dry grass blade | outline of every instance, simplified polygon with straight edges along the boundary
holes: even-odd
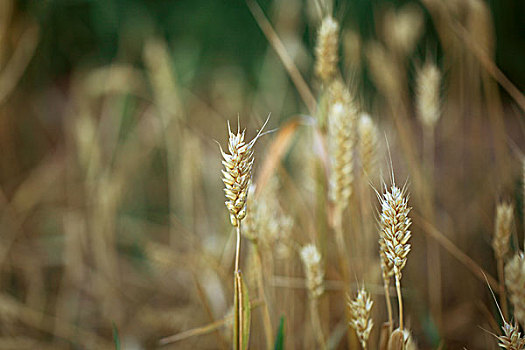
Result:
[[[246,286],[242,278],[242,274],[236,271],[235,278],[234,314],[233,345],[234,350],[244,350],[248,348],[250,329],[250,322],[251,314],[248,293]]]
[[[172,336],[166,337],[159,340],[159,345],[165,345],[180,341],[191,337],[203,335],[210,333],[216,330],[221,327],[225,326],[229,319],[227,318],[222,319],[207,325],[189,330],[176,334]]]
[[[275,138],[271,144],[267,153],[268,155],[265,159],[260,170],[257,180],[257,188],[256,197],[258,197],[260,190],[265,187],[270,178],[272,177],[283,157],[284,157],[290,146],[296,131],[300,124],[301,120],[298,118],[293,118],[280,128]]]
[[[309,87],[289,55],[285,47],[260,7],[255,0],[245,0],[248,6],[257,23],[263,32],[269,42],[273,47],[281,60],[284,66],[297,89],[303,101],[312,115],[313,115],[316,109],[316,100]]]
[[[165,337],[159,340],[159,345],[166,345],[184,340],[193,337],[208,334],[218,329],[227,325],[230,320],[234,315],[230,313],[222,319],[206,325],[201,327],[194,328],[171,336]],[[262,300],[255,300],[249,305],[250,311],[254,309],[262,304]]]
[[[387,349],[390,350],[404,350],[405,348],[405,343],[403,331],[399,329],[396,329],[391,335],[389,340],[388,343]]]

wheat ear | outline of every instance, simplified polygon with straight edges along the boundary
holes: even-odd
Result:
[[[337,72],[338,54],[338,48],[339,44],[338,40],[339,32],[339,26],[336,20],[330,16],[328,16],[323,19],[317,35],[317,42],[315,50],[316,59],[315,64],[315,72],[320,79],[325,83],[329,83],[335,76]]]
[[[519,327],[516,322],[513,326],[504,320],[504,325],[501,327],[503,331],[503,335],[497,337],[499,343],[499,347],[508,350],[521,350],[525,349],[525,338],[521,336],[521,334],[519,331]]]
[[[410,251],[410,245],[408,242],[411,236],[409,228],[411,224],[411,220],[408,216],[411,209],[408,205],[408,200],[403,191],[393,184],[389,192],[385,185],[385,191],[383,195],[380,199],[382,209],[380,219],[381,226],[380,237],[380,248],[386,259],[391,266],[395,278],[399,309],[399,328],[403,331],[403,307],[401,291],[401,284],[402,270],[406,264],[407,256]]]
[[[525,327],[525,257],[523,252],[519,252],[505,265],[505,283],[509,294],[510,300],[514,307],[514,313],[516,320],[520,322],[521,325]]]
[[[500,286],[500,301],[502,308],[504,317],[508,317],[508,309],[506,297],[504,274],[504,259],[508,252],[513,219],[513,206],[509,203],[500,203],[496,209],[496,216],[494,236],[492,244],[496,259],[498,275]]]
[[[321,261],[321,256],[316,246],[312,244],[308,244],[301,249],[300,254],[305,269],[309,299],[309,304],[313,330],[315,334],[319,347],[324,349],[326,346],[325,339],[322,331],[318,307],[318,300],[324,291],[324,287],[323,283],[324,277],[324,273]]]
[[[417,71],[416,86],[416,105],[419,119],[423,125],[427,128],[433,129],[440,116],[440,94],[441,74],[438,68],[432,62],[427,62]]]
[[[238,338],[234,339],[234,348],[239,349],[244,343],[244,332],[242,328],[247,320],[244,320],[244,304],[241,299],[246,296],[242,292],[244,285],[239,267],[240,262],[241,242],[241,221],[246,215],[246,203],[254,160],[254,152],[253,148],[261,133],[269,119],[269,116],[265,123],[257,135],[248,143],[245,142],[245,130],[240,131],[240,122],[238,125],[237,134],[232,133],[229,122],[228,123],[228,149],[230,154],[226,154],[220,146],[220,150],[223,157],[222,163],[225,168],[222,172],[223,177],[222,179],[225,185],[225,195],[227,199],[225,203],[230,215],[230,220],[233,226],[236,227],[236,243],[234,273],[234,302],[237,306],[235,312],[236,318],[234,334],[237,334]]]
[[[352,317],[350,322],[350,326],[355,329],[358,338],[364,350],[366,350],[368,341],[373,325],[373,321],[371,318],[371,310],[374,302],[371,300],[369,295],[363,287],[358,292],[355,299],[352,299],[347,295],[348,300],[347,305]]]

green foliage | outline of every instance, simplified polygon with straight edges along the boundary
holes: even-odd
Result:
[[[284,327],[284,316],[281,316],[278,330],[275,342],[274,349],[275,350],[284,350],[284,342],[285,338]]]
[[[115,346],[115,350],[120,350],[121,348],[120,341],[119,337],[118,330],[115,324],[113,322],[113,339]]]

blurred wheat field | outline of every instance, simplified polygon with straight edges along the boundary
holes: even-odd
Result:
[[[207,24],[229,51],[228,35],[236,33],[245,46],[222,57],[204,43],[196,42],[187,21],[174,24],[188,29],[187,37],[164,34],[145,13],[154,4],[141,1],[67,4],[82,13],[85,5],[110,28],[121,5],[137,22],[121,20],[122,30],[113,37],[105,26],[97,29],[103,44],[89,44],[89,24],[78,20],[69,31],[54,32],[43,24],[61,4],[6,0],[0,4],[0,312],[0,349],[509,349],[525,349],[525,204],[525,101],[522,76],[509,74],[508,56],[524,57],[518,47],[510,55],[501,48],[502,19],[493,16],[496,5],[479,0],[442,0],[353,2],[322,0],[249,1],[177,14],[205,23],[217,9],[217,19]],[[103,51],[115,50],[108,60],[78,59],[87,46]],[[68,60],[68,73],[46,83],[49,74],[38,67],[52,67]],[[243,23],[221,28],[219,8],[243,18]],[[157,11],[173,21],[167,5],[183,11],[183,2],[165,2]],[[68,54],[64,42],[79,43]]]

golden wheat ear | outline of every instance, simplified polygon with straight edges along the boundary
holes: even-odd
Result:
[[[521,335],[517,321],[515,321],[513,325],[507,322],[501,309],[498,303],[495,295],[491,287],[485,274],[484,275],[486,281],[492,296],[497,307],[500,315],[504,323],[502,327],[503,334],[499,336],[493,333],[487,332],[491,334],[499,341],[499,346],[504,349],[511,350],[521,350],[525,349],[525,338]]]
[[[315,50],[316,61],[315,62],[315,73],[325,84],[328,83],[336,76],[337,72],[339,37],[339,25],[333,17],[328,16],[323,19],[317,35],[317,42]]]
[[[370,298],[370,294],[363,287],[358,292],[355,299],[351,299],[349,295],[347,295],[347,306],[352,317],[350,322],[350,326],[355,329],[358,338],[363,349],[366,350],[369,337],[374,324],[371,318],[371,311],[373,306],[373,302]]]

